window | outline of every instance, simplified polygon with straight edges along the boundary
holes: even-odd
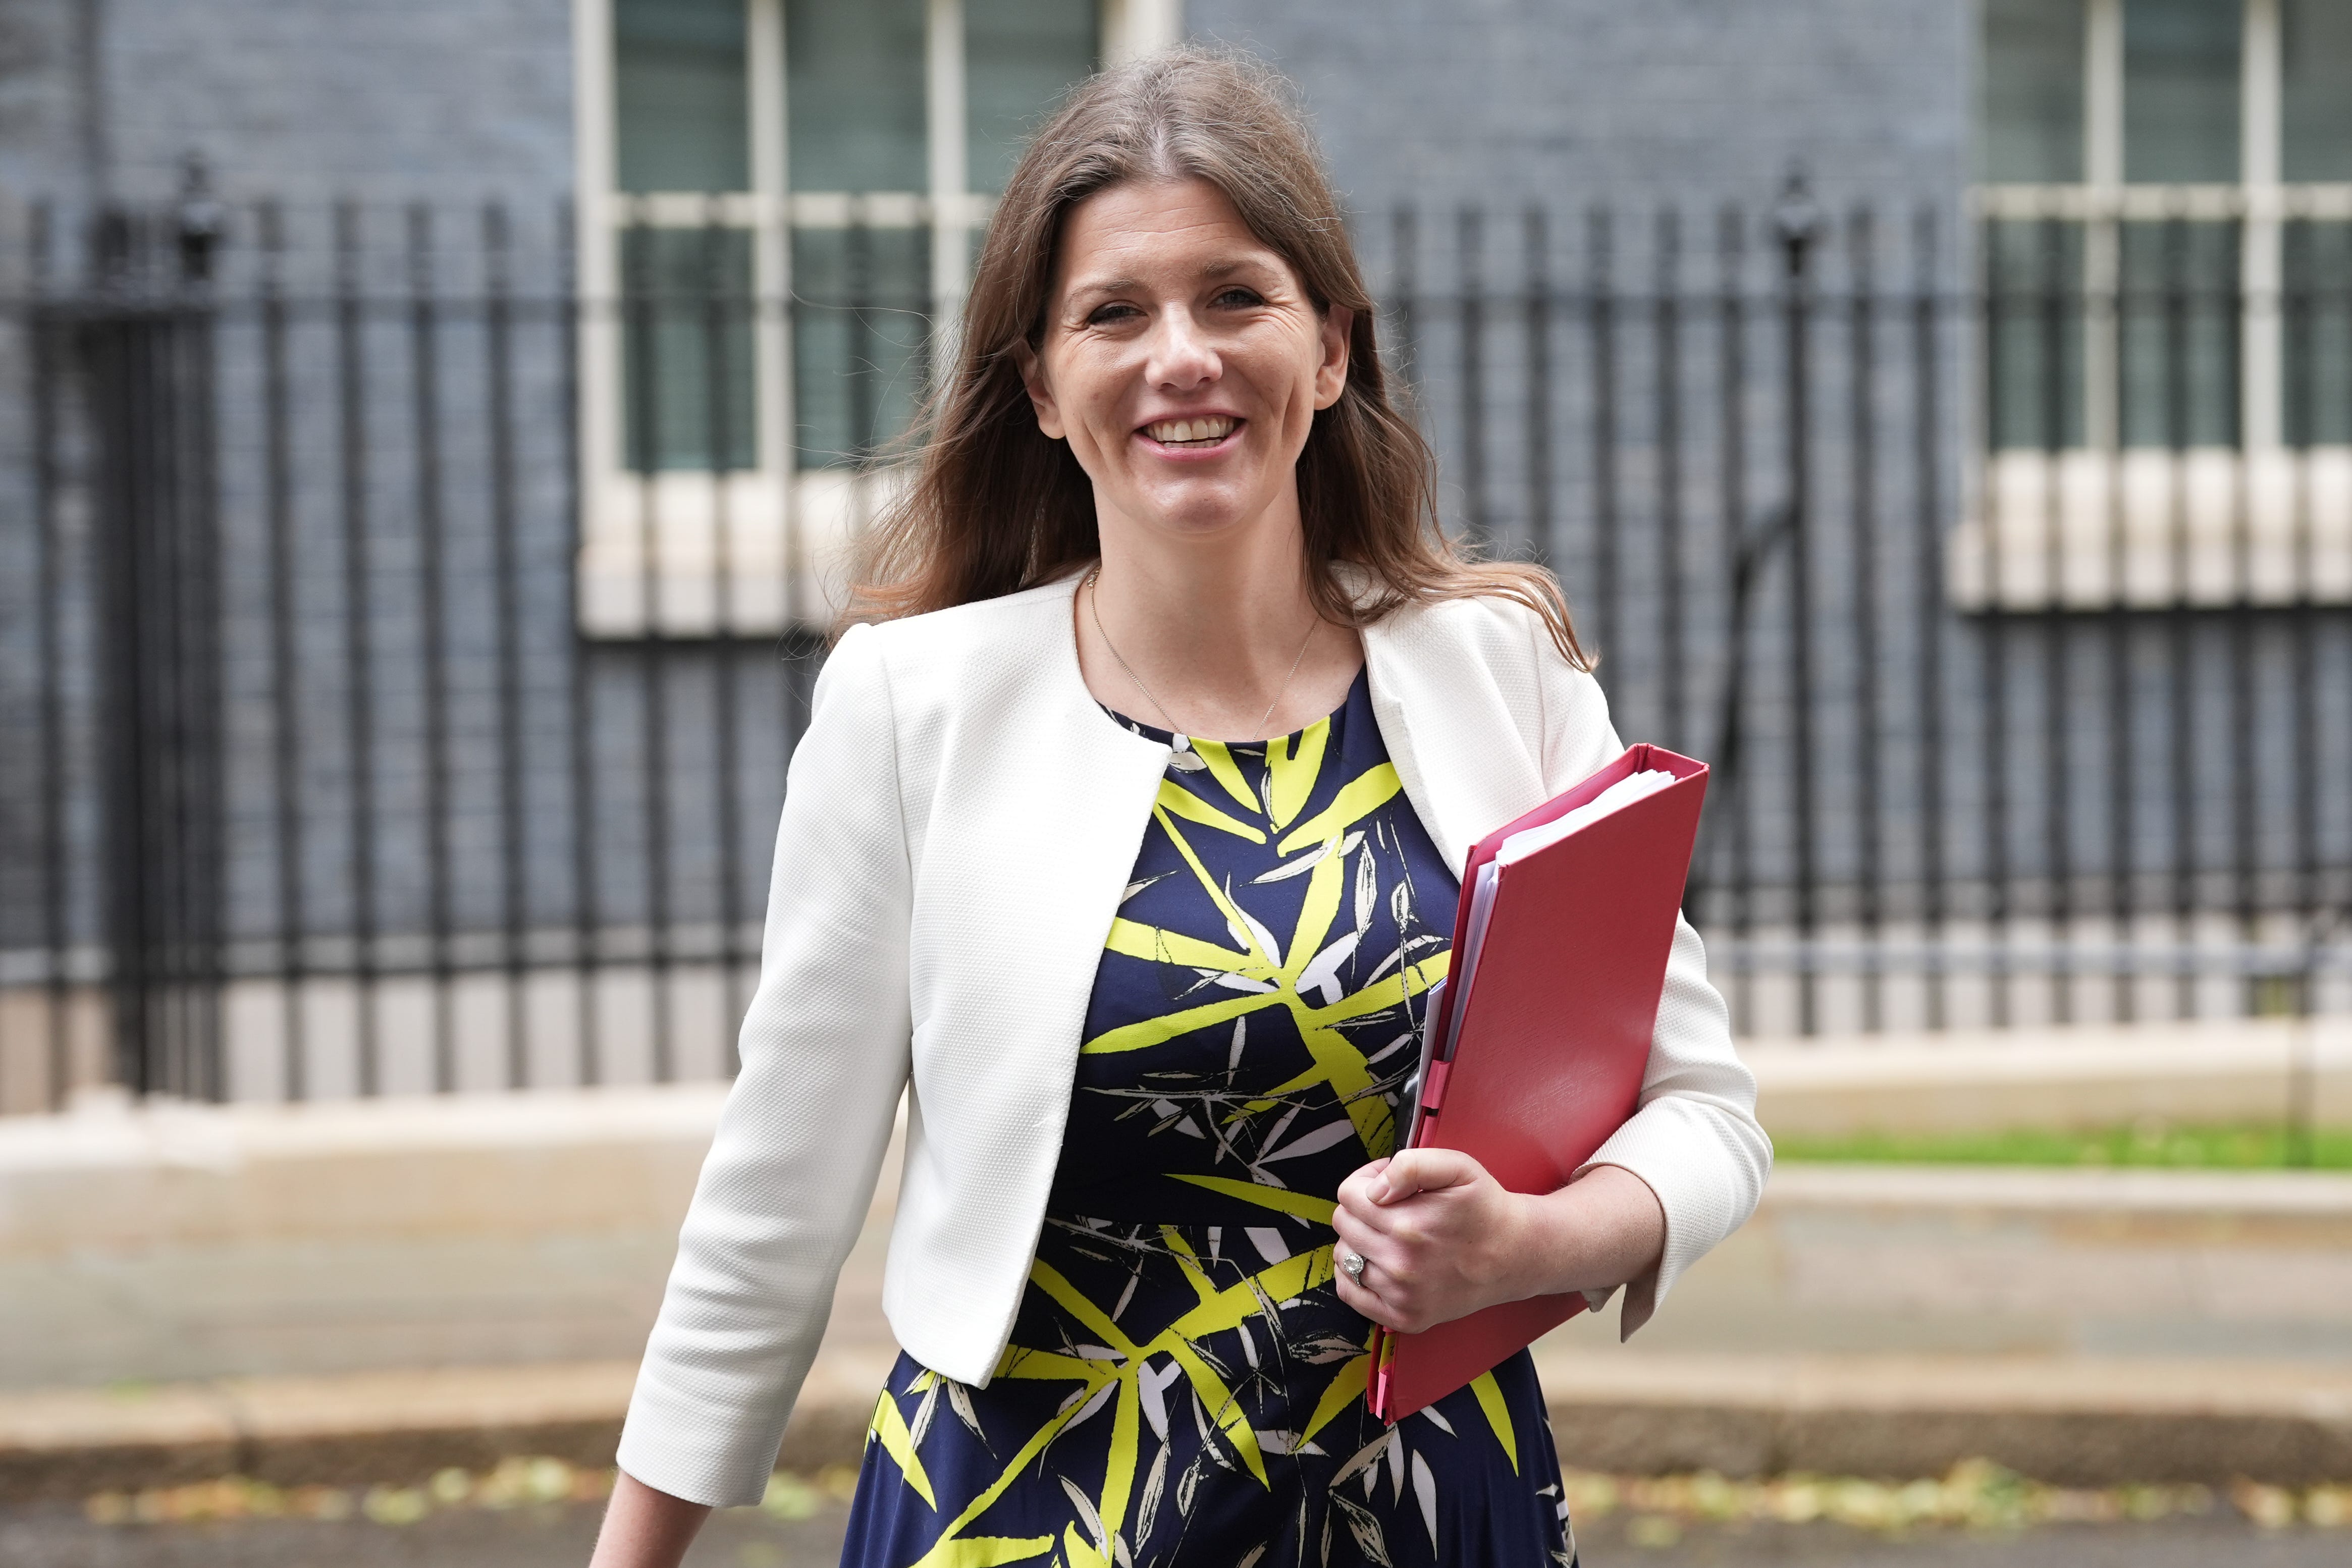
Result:
[[[828,618],[827,571],[874,499],[868,461],[906,426],[955,321],[979,236],[1028,128],[1097,63],[1173,41],[1177,20],[1171,0],[578,0],[584,536],[578,569],[583,631],[608,636],[765,633]]]
[[[1986,461],[1975,511],[1955,541],[1954,591],[1975,605],[2227,602],[2352,598],[2352,298],[2343,283],[2352,264],[2352,0],[1983,0],[1977,155],[1985,311]]]

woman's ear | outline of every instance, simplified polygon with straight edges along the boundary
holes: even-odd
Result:
[[[1322,358],[1315,376],[1315,408],[1319,411],[1336,404],[1346,386],[1354,312],[1347,307],[1333,305],[1324,313],[1320,324]]]
[[[1033,404],[1041,432],[1050,439],[1059,440],[1065,438],[1065,427],[1045,374],[1041,355],[1024,340],[1017,340],[1013,346],[1013,353],[1025,390]]]

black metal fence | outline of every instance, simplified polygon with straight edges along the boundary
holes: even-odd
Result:
[[[770,831],[815,666],[828,553],[873,497],[870,461],[916,402],[939,321],[920,227],[763,228],[717,205],[698,223],[627,212],[584,251],[572,211],[223,208],[196,193],[173,211],[79,221],[37,209],[13,245],[0,337],[0,1105],[30,1109],[96,1078],[180,1095],[273,1098],[718,1076],[755,967]],[[1689,903],[1745,1030],[1779,1034],[2346,1009],[2352,996],[2352,281],[2342,225],[2304,225],[2267,292],[2199,259],[2229,247],[2184,217],[2129,237],[2130,263],[2099,277],[2094,225],[1821,212],[1796,188],[1766,213],[1371,214],[1358,235],[1391,313],[1387,339],[1442,455],[1449,526],[1560,571],[1625,734],[1709,758],[1717,773]]]

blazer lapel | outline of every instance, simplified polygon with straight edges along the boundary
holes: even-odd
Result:
[[[1034,603],[999,608],[1025,621],[1017,636],[964,651],[950,680],[961,706],[949,742],[952,765],[929,811],[921,873],[939,896],[919,905],[918,920],[937,919],[943,927],[916,946],[955,956],[918,977],[918,1085],[957,1095],[1012,1142],[1005,1157],[1055,1159],[1092,984],[1170,753],[1119,726],[1095,703],[1078,669],[1070,625],[1071,584],[1036,590]],[[925,1018],[954,1018],[986,1046],[975,1053],[973,1039],[925,1041]]]
[[[1052,738],[1041,737],[1040,756],[1057,759],[1050,776],[1041,776],[1030,809],[1041,812],[1064,851],[1033,883],[1035,977],[1050,977],[1053,995],[1035,998],[1055,1026],[1038,1036],[1067,1045],[1055,1063],[1057,1103],[1066,1103],[1078,1041],[1102,951],[1141,844],[1170,753],[1167,747],[1127,729],[1107,715],[1085,686],[1069,626],[1070,592],[1057,596],[1059,636],[1038,650],[1040,664],[1054,670],[1053,698],[1037,718]]]
[[[1420,739],[1413,722],[1417,683],[1409,641],[1398,636],[1399,611],[1362,630],[1370,700],[1383,742],[1405,796],[1451,868],[1465,866],[1471,840],[1454,828],[1462,813],[1446,811],[1446,779],[1432,780],[1422,763]]]
[[[1444,856],[1458,873],[1478,840],[1545,799],[1540,767],[1520,740],[1521,726],[1501,700],[1499,683],[1477,667],[1481,651],[1450,623],[1442,605],[1403,607],[1362,630],[1374,713],[1404,792]]]

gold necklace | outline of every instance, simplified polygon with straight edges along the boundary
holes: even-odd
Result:
[[[1117,649],[1102,622],[1098,603],[1098,580],[1101,568],[1097,562],[1081,584],[1081,591],[1094,590],[1087,602],[1099,636],[1116,663],[1160,713],[1176,740],[1176,751],[1190,751],[1189,736],[1181,731],[1168,709]],[[1311,622],[1288,673],[1255,727],[1264,731],[1291,683],[1319,623],[1319,616]]]

